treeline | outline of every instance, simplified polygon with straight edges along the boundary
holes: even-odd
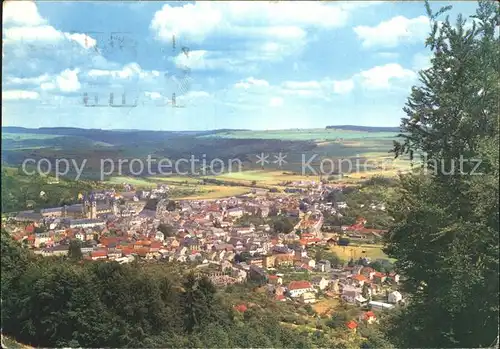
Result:
[[[363,340],[352,341],[345,329],[327,332],[304,332],[282,325],[276,311],[265,307],[249,310],[243,314],[236,312],[228,300],[228,293],[218,292],[209,280],[190,274],[182,276],[179,272],[164,267],[151,269],[142,264],[119,265],[113,262],[73,262],[68,259],[35,257],[2,230],[1,249],[1,267],[2,315],[3,333],[25,344],[44,347],[227,347],[292,347],[299,348],[322,347],[358,348]]]
[[[1,204],[2,213],[19,211],[30,209],[37,209],[51,207],[59,207],[65,205],[70,205],[77,202],[79,193],[84,193],[105,187],[97,182],[85,180],[73,181],[62,179],[55,183],[55,177],[43,177],[37,174],[29,175],[24,174],[21,169],[9,168],[3,167],[1,171],[1,191],[2,195]],[[115,186],[118,190],[121,186]]]

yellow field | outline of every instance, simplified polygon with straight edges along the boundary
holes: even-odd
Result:
[[[195,188],[200,189],[199,193],[183,197],[176,197],[175,200],[203,200],[216,199],[234,196],[241,195],[250,192],[250,188],[246,187],[227,186],[206,185]]]
[[[286,174],[282,171],[254,170],[249,171],[236,172],[228,173],[216,176],[208,176],[204,178],[207,178],[225,180],[238,183],[247,184],[251,184],[254,180],[257,184],[264,185],[268,185],[270,186],[277,185],[282,182],[288,181],[313,180],[309,177],[300,175]]]
[[[332,252],[336,253],[340,259],[347,261],[351,259],[357,260],[361,257],[367,257],[373,260],[378,259],[389,259],[387,255],[382,251],[382,245],[363,245],[361,246],[333,246],[330,248]]]

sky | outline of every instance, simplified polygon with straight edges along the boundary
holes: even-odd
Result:
[[[2,126],[166,130],[257,129],[323,128],[330,125],[398,126],[404,114],[402,109],[413,85],[418,84],[418,71],[429,66],[431,53],[424,43],[430,29],[423,2],[346,1],[332,2],[321,1],[173,2],[61,2],[3,1]],[[460,13],[468,16],[475,12],[476,2],[430,2],[434,10],[452,3],[451,19]]]

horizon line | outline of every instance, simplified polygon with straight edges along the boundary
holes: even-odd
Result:
[[[113,131],[142,131],[165,132],[198,132],[219,131],[223,130],[232,131],[258,131],[262,132],[279,131],[313,130],[326,130],[327,128],[344,127],[359,127],[376,129],[379,128],[400,128],[400,125],[394,126],[378,126],[356,125],[345,125],[327,125],[323,127],[307,127],[303,128],[299,127],[283,128],[250,129],[242,128],[223,128],[209,129],[187,130],[172,130],[164,129],[160,130],[156,129],[145,129],[123,128],[118,129],[108,128],[88,128],[68,126],[52,126],[32,127],[18,126],[12,125],[2,126],[2,129],[7,128],[18,128],[31,130],[52,129],[71,129],[90,130]]]

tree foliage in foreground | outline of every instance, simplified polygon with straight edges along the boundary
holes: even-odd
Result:
[[[359,337],[352,337],[342,325],[338,330],[331,329],[327,332],[305,330],[284,324],[276,302],[269,301],[265,304],[250,308],[243,315],[234,311],[228,299],[232,295],[224,291],[217,291],[209,280],[191,275],[181,276],[179,267],[166,268],[161,265],[143,265],[139,264],[123,265],[113,262],[94,262],[74,261],[68,258],[34,256],[2,230],[1,249],[1,266],[2,316],[3,334],[10,336],[22,343],[42,347],[95,347],[166,348],[208,347],[212,348],[251,347],[299,348],[330,347],[352,349],[359,348],[364,341]],[[240,291],[237,296],[245,299],[247,295],[243,285],[239,285]]]
[[[391,320],[387,333],[398,347],[483,347],[492,345],[498,334],[499,219],[498,215],[499,179],[499,119],[500,41],[494,30],[498,30],[499,8],[494,2],[481,1],[471,26],[460,15],[453,26],[447,17],[443,23],[436,20],[443,11],[433,14],[427,2],[427,8],[433,30],[426,43],[433,52],[432,66],[420,73],[421,86],[413,88],[405,109],[408,118],[403,119],[404,141],[395,145],[396,155],[420,153],[425,155],[421,173],[402,176],[397,199],[391,204],[391,213],[396,222],[388,237],[386,253],[397,259],[396,266],[405,278],[404,289],[410,296],[410,304]],[[460,169],[460,159],[475,159],[470,162],[463,162]],[[478,160],[481,164],[475,169]]]

